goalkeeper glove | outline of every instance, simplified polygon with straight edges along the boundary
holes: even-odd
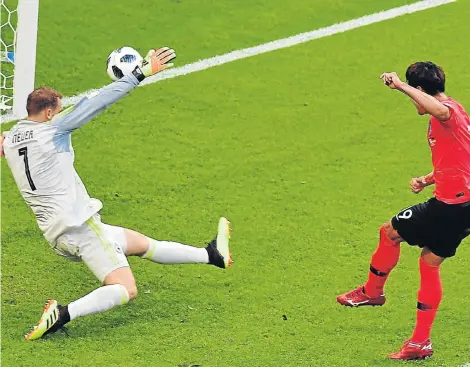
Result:
[[[176,54],[174,50],[167,47],[163,47],[157,50],[151,49],[146,56],[143,61],[141,67],[137,66],[133,72],[133,73],[140,82],[146,77],[153,75],[166,69],[173,66],[174,64],[168,62],[175,58]]]

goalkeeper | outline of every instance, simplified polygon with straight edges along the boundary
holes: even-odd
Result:
[[[27,119],[20,121],[0,139],[0,151],[5,156],[21,194],[34,213],[39,227],[55,252],[73,261],[83,261],[104,286],[63,307],[54,299],[48,301],[36,326],[24,337],[28,340],[38,339],[63,327],[66,323],[79,317],[99,313],[128,302],[137,296],[137,289],[134,277],[126,256],[138,256],[160,264],[204,263],[227,269],[231,263],[229,248],[229,223],[224,217],[219,220],[217,237],[205,247],[194,247],[173,242],[159,241],[131,230],[102,223],[98,214],[103,205],[99,200],[91,198],[74,167],[74,153],[71,142],[71,133],[126,95],[144,79],[174,65],[169,62],[176,57],[174,50],[166,47],[149,51],[141,66],[137,66],[132,73],[107,86],[94,96],[84,98],[76,105],[61,112],[61,95],[53,89],[44,87],[34,90],[27,98]]]

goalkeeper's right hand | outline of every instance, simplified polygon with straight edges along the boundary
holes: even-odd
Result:
[[[134,70],[134,74],[140,82],[146,77],[153,75],[166,69],[173,66],[174,64],[168,62],[175,58],[176,54],[174,50],[167,47],[163,47],[157,50],[151,49],[143,60],[142,65]]]

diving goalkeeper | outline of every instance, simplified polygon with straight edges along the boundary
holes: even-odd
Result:
[[[83,261],[104,286],[63,307],[54,299],[48,301],[36,326],[24,337],[28,340],[34,340],[56,331],[72,320],[80,317],[102,312],[128,302],[137,296],[136,283],[126,256],[137,256],[160,264],[202,263],[224,268],[230,267],[229,239],[230,235],[229,222],[224,217],[219,220],[217,237],[205,247],[194,247],[178,243],[155,240],[132,230],[101,223],[99,212],[103,206],[99,200],[91,198],[74,167],[74,152],[71,142],[71,133],[129,93],[145,78],[174,65],[169,62],[176,57],[174,50],[164,46],[157,50],[150,50],[141,66],[137,66],[132,73],[105,87],[96,95],[84,98],[76,105],[62,111],[61,94],[50,88],[45,87],[34,90],[27,98],[28,118],[20,121],[0,139],[0,151],[5,156],[21,194],[34,213],[39,227],[55,252],[73,261]]]

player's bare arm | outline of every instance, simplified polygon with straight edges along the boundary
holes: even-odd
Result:
[[[396,72],[385,72],[380,77],[383,81],[385,85],[392,89],[398,90],[407,95],[426,111],[428,113],[442,122],[448,121],[451,117],[451,113],[450,109],[436,98],[424,92],[418,88],[415,88],[400,80]]]
[[[426,185],[431,185],[435,184],[434,173],[434,171],[431,171],[431,172],[424,176],[425,182],[428,184]]]
[[[427,174],[428,175],[412,178],[409,183],[412,192],[416,194],[420,193],[425,187],[429,186],[434,184],[434,173],[433,171]]]
[[[412,87],[405,83],[402,83],[399,90],[407,95],[426,110],[429,114],[433,116],[437,119],[442,122],[448,121],[451,117],[451,112],[449,108],[441,102],[434,97],[416,88]]]

